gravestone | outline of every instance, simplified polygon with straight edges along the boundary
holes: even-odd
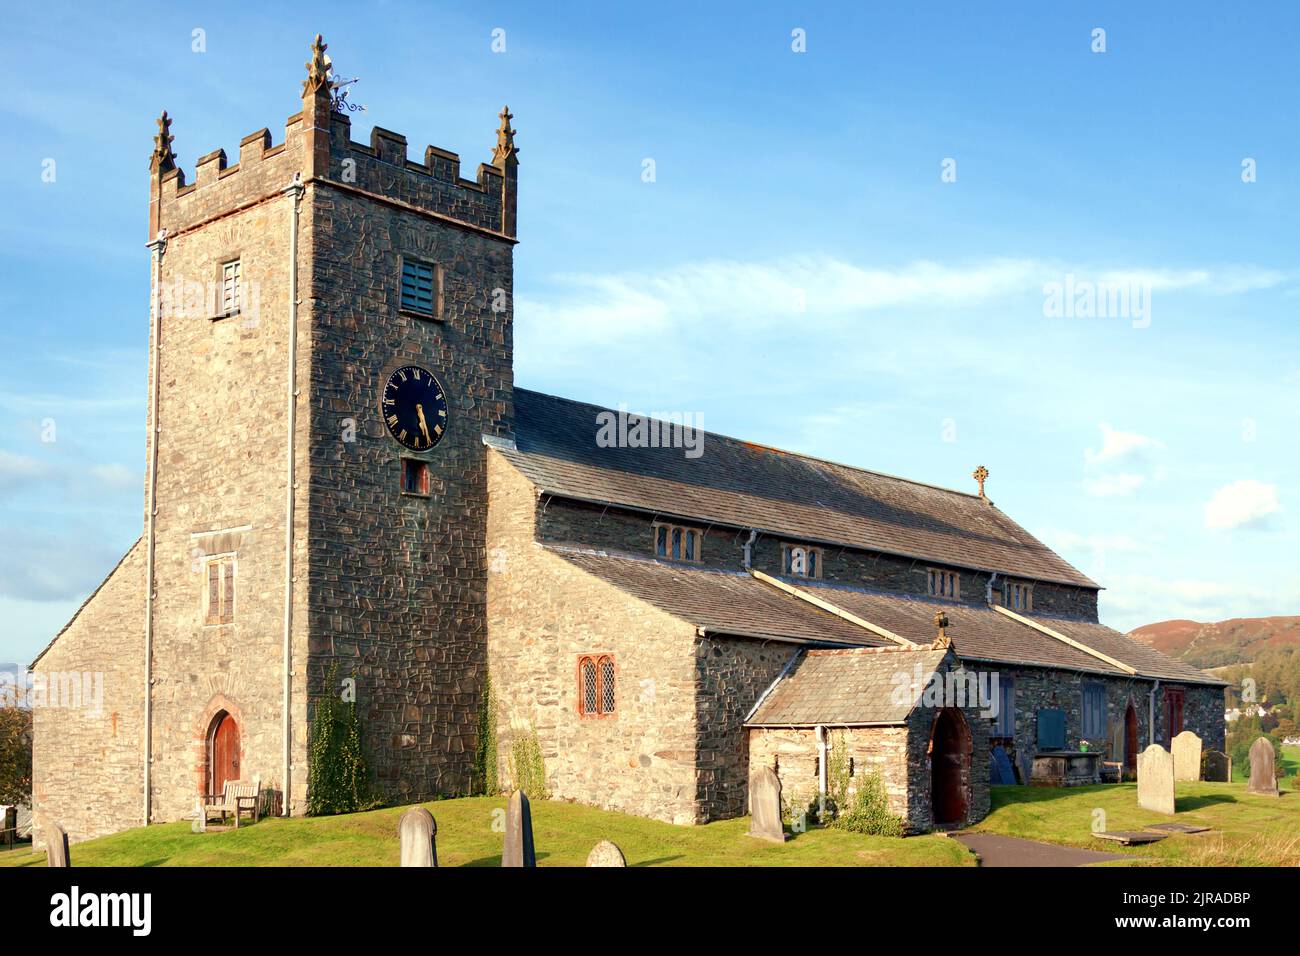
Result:
[[[1174,767],[1174,778],[1176,782],[1193,781],[1200,780],[1202,741],[1193,731],[1184,730],[1172,739],[1171,748]]]
[[[510,798],[507,811],[505,843],[501,863],[501,867],[536,867],[531,818],[530,801],[522,791],[515,789]]]
[[[1202,780],[1209,782],[1231,782],[1231,758],[1222,752],[1213,750],[1205,750],[1202,757]]]
[[[436,821],[430,812],[424,807],[412,807],[403,813],[399,821],[400,859],[400,867],[419,867],[426,868],[437,867],[436,844]]]
[[[1172,756],[1158,744],[1152,744],[1138,755],[1137,766],[1138,802],[1141,807],[1156,812],[1170,814],[1175,814],[1174,783],[1174,765]]]
[[[1259,737],[1251,747],[1249,752],[1250,774],[1247,792],[1260,795],[1279,796],[1275,768],[1275,753],[1271,741],[1265,737]]]
[[[625,857],[617,845],[607,840],[601,840],[591,851],[586,862],[586,867],[626,867],[627,865]]]
[[[69,841],[66,832],[57,824],[51,823],[46,827],[47,849],[47,866],[65,868],[70,867]]]
[[[750,776],[749,789],[749,803],[751,818],[751,824],[747,835],[775,842],[785,842],[785,834],[781,819],[781,785],[778,775],[772,767],[763,767]]]

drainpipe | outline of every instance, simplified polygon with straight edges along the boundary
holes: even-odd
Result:
[[[288,356],[286,398],[287,406],[285,563],[284,594],[282,717],[283,749],[283,783],[282,816],[290,817],[290,796],[292,761],[291,693],[294,560],[295,467],[297,331],[298,279],[298,226],[300,202],[304,191],[300,173],[295,173],[293,181],[282,192],[292,198],[289,232]]]
[[[143,778],[143,825],[148,826],[151,817],[152,663],[155,575],[155,529],[159,425],[158,412],[160,388],[161,314],[161,263],[166,247],[166,229],[160,229],[155,239],[146,246],[152,253],[152,348],[151,353],[149,412],[150,421],[148,475],[146,511],[146,581],[144,641]]]
[[[816,725],[815,730],[815,735],[818,754],[818,781],[819,795],[824,798],[828,789],[828,779],[827,756],[829,747],[826,729],[825,725]]]
[[[1156,679],[1149,696],[1149,719],[1148,723],[1149,731],[1149,745],[1156,743],[1155,726],[1155,700],[1160,684],[1160,680]]]
[[[994,603],[993,595],[995,583],[998,577],[998,572],[994,571],[988,581],[986,588],[986,604],[993,605]]]
[[[752,547],[755,542],[758,535],[757,530],[751,528],[749,532],[749,536],[743,547],[743,567],[747,570],[751,568],[752,560]]]

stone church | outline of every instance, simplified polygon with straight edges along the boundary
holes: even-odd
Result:
[[[615,442],[597,440],[612,411],[515,387],[511,360],[518,163],[510,112],[502,110],[493,158],[464,179],[458,155],[430,145],[412,161],[405,136],[375,126],[367,144],[354,142],[318,36],[296,111],[277,144],[266,128],[242,138],[234,163],[220,148],[196,159],[191,182],[172,149],[171,118],[162,113],[149,166],[150,339],[143,535],[32,665],[38,682],[102,674],[101,706],[35,708],[34,809],[78,839],[186,815],[227,780],[259,778],[277,814],[306,812],[310,722],[332,674],[352,682],[374,789],[391,804],[473,792],[489,712],[504,785],[517,744],[536,743],[551,796],[689,825],[745,813],[750,768],[775,766],[791,799],[821,792],[835,747],[857,778],[875,772],[910,830],[974,820],[987,810],[993,747],[1027,780],[1043,753],[1095,753],[1123,770],[1147,744],[1191,728],[1211,747],[1223,747],[1222,683],[1097,623],[1098,585],[1036,540],[987,499],[981,467],[977,493],[949,490],[702,432],[696,455],[676,443],[632,440],[649,422],[633,415]]]

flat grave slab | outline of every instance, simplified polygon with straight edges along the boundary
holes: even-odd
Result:
[[[1161,841],[1168,838],[1169,834],[1145,831],[1117,831],[1113,832],[1096,832],[1092,836],[1119,843],[1126,846],[1148,844]]]
[[[1162,823],[1151,825],[1146,829],[1166,831],[1174,833],[1198,833],[1210,831],[1210,827],[1181,823]]]

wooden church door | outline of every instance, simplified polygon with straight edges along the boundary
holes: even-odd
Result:
[[[222,794],[226,780],[239,780],[239,755],[240,743],[238,726],[231,714],[223,712],[215,720],[211,736],[209,772],[211,794]]]
[[[1136,778],[1137,757],[1139,750],[1138,725],[1137,715],[1133,703],[1129,702],[1126,710],[1124,725],[1125,738],[1124,773],[1131,778]]]

